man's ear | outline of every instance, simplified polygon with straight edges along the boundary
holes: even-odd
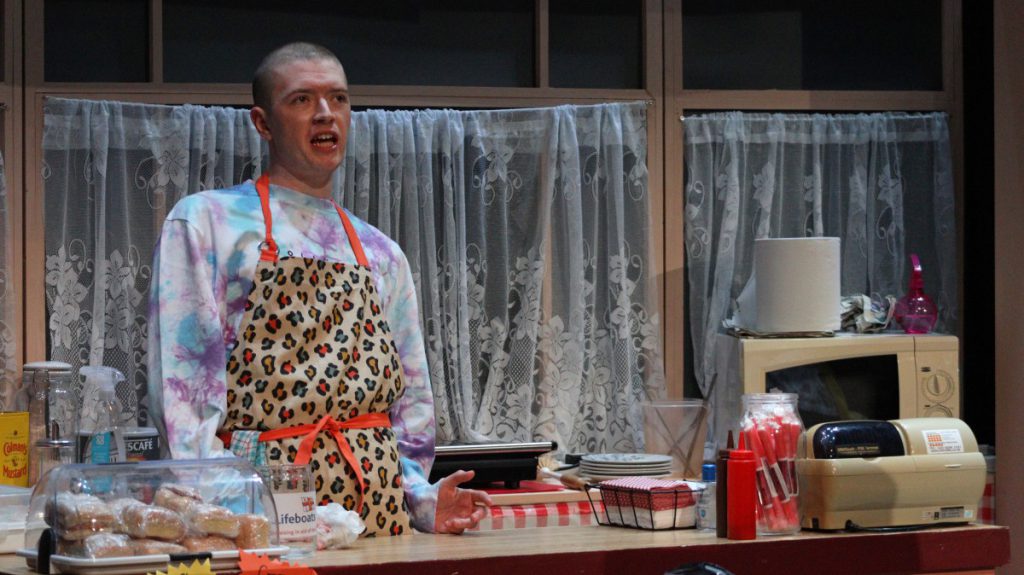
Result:
[[[271,133],[267,119],[267,113],[262,107],[255,106],[250,109],[250,117],[253,124],[262,138],[268,141],[271,140]]]

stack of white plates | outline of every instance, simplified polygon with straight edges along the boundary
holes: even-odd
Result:
[[[672,457],[665,455],[638,453],[611,453],[607,454],[594,454],[582,456],[580,464],[580,475],[596,479],[607,479],[631,476],[663,477],[670,474],[672,465]]]

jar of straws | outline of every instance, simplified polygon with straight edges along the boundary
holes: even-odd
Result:
[[[796,470],[797,445],[804,427],[797,410],[797,395],[790,393],[743,394],[744,413],[740,422],[740,430],[744,437],[747,448],[754,452],[756,461],[757,523],[759,534],[790,534],[798,532],[801,528],[798,480]]]

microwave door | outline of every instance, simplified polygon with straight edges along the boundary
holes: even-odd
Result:
[[[833,384],[829,385],[822,376],[820,365],[809,365],[789,368],[768,373],[766,377],[768,391],[778,391],[797,394],[800,417],[806,427],[829,421],[850,419],[845,400],[841,395],[841,390]]]
[[[899,419],[899,383],[896,356],[886,355],[824,362],[772,371],[766,374],[767,390],[777,389],[781,391],[798,394],[799,411],[804,424],[808,426],[830,421],[866,419]]]

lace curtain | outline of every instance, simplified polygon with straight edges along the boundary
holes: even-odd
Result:
[[[646,116],[643,103],[496,111],[370,111],[353,113],[347,156],[335,179],[335,197],[347,208],[397,240],[409,258],[417,284],[441,441],[489,438],[503,440],[553,439],[567,450],[633,450],[643,445],[637,425],[643,399],[664,396],[657,297],[654,281],[646,161]],[[44,141],[47,236],[46,286],[52,357],[80,366],[89,362],[116,366],[127,374],[141,398],[146,388],[146,307],[152,249],[166,210],[185,194],[241,181],[261,172],[265,151],[244,110],[53,99],[47,101]]]
[[[0,411],[13,410],[15,394],[20,386],[16,361],[16,310],[14,293],[16,282],[12,284],[12,263],[15,256],[10,228],[9,209],[11,202],[7,193],[5,168],[2,155],[0,155]]]
[[[697,383],[714,408],[713,413],[738,413],[739,391],[712,386],[718,372],[731,362],[715,344],[715,338],[751,273],[755,238],[835,236],[841,239],[841,294],[867,294],[877,299],[887,295],[903,296],[909,277],[909,253],[921,256],[927,293],[936,301],[940,314],[935,331],[957,333],[958,321],[954,195],[947,118],[942,113],[915,115],[896,113],[841,115],[761,114],[732,112],[684,117],[686,181],[685,234],[689,287],[688,312]],[[717,438],[721,441],[725,426],[718,426]]]

